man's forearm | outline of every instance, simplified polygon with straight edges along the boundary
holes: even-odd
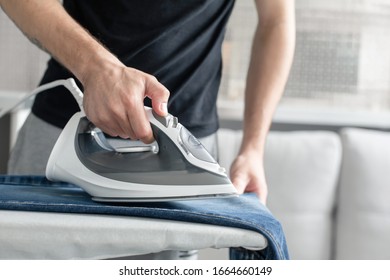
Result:
[[[295,20],[293,10],[279,19],[280,20],[260,22],[255,34],[252,48],[251,61],[248,72],[247,79],[247,85],[245,94],[244,133],[244,137],[241,149],[254,149],[262,153],[267,135],[275,109],[283,93],[290,69],[293,56],[295,41]]]
[[[153,111],[162,116],[167,114],[166,106],[169,96],[169,91],[153,76],[133,68],[127,67],[97,41],[68,14],[57,0],[0,0],[1,7],[16,24],[30,39],[45,49],[80,80],[84,87],[84,95],[83,102],[84,110],[88,119],[105,132],[113,136],[118,136],[125,138],[139,139],[147,143],[153,142],[152,130],[144,109],[144,100],[146,96],[152,99]]]
[[[24,34],[35,44],[49,53],[81,80],[83,80],[88,67],[101,61],[105,61],[113,63],[118,63],[120,62],[100,44],[66,12],[60,3],[56,0],[0,0],[1,7],[5,12],[15,23]]]

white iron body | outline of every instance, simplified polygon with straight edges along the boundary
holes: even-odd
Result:
[[[51,153],[46,170],[46,175],[49,180],[69,182],[79,186],[92,196],[94,200],[106,202],[147,202],[236,196],[237,192],[227,176],[224,169],[213,159],[195,137],[190,133],[171,115],[164,117],[157,116],[151,109],[145,106],[145,110],[155,134],[156,142],[151,145],[146,145],[139,142],[134,145],[135,141],[119,139],[106,139],[103,133],[88,121],[82,109],[82,94],[72,79],[63,80],[64,85],[70,90],[78,101],[81,111],[75,114],[68,122],[58,139]],[[115,142],[120,142],[119,146],[114,146]]]

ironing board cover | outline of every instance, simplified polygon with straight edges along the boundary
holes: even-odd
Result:
[[[260,232],[268,240],[268,245],[263,251],[251,251],[240,248],[231,248],[230,257],[243,259],[288,259],[289,255],[283,230],[281,225],[267,208],[261,204],[254,194],[245,194],[238,197],[219,199],[211,199],[150,203],[129,203],[113,204],[94,202],[89,195],[79,187],[71,184],[60,182],[51,182],[43,176],[18,176],[0,175],[0,209],[7,210],[72,213],[118,215],[155,218],[232,227],[240,228]]]

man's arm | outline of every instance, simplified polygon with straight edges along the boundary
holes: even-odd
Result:
[[[164,116],[167,112],[166,106],[169,95],[169,91],[152,76],[138,70],[125,66],[112,54],[96,40],[69,15],[57,0],[0,0],[1,7],[29,39],[41,48],[48,52],[80,80],[84,88],[84,108],[88,117],[92,122],[110,135],[128,138],[140,139],[146,142],[151,142],[153,138],[150,126],[143,108],[143,101],[146,96],[152,99],[153,109],[159,114]]]
[[[283,93],[288,76],[292,61],[295,43],[295,13],[294,0],[255,0],[259,19],[253,42],[250,63],[247,78],[245,95],[244,132],[239,154],[233,163],[231,169],[232,182],[240,192],[256,192],[265,204],[268,192],[264,173],[263,158],[266,139],[275,109]]]

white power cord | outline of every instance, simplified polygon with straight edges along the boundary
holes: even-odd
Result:
[[[73,78],[68,78],[70,79],[57,80],[43,85],[30,92],[30,93],[25,96],[15,104],[12,104],[8,106],[4,107],[0,107],[0,118],[14,109],[32,97],[43,91],[59,86],[63,86],[69,90],[72,94],[77,102],[81,111],[84,113],[83,106],[83,94],[82,92],[77,85]]]

